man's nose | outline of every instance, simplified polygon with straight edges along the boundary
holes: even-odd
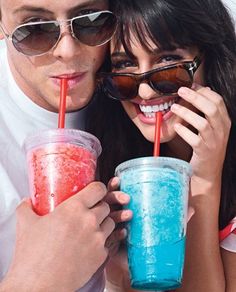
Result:
[[[53,50],[53,54],[55,57],[60,58],[66,60],[72,59],[72,58],[79,53],[79,46],[82,44],[74,37],[72,32],[70,23],[66,22],[60,24],[61,34],[57,44],[54,48]]]

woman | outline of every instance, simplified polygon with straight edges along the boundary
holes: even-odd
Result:
[[[156,111],[161,111],[163,116],[161,131],[161,155],[179,158],[190,162],[193,168],[191,183],[190,205],[194,207],[195,213],[188,225],[186,255],[183,286],[177,291],[236,291],[236,254],[226,250],[231,248],[225,242],[220,253],[218,230],[225,228],[236,215],[236,100],[236,43],[234,27],[227,11],[220,0],[151,0],[147,1],[133,0],[110,0],[111,7],[119,19],[119,26],[111,44],[111,74],[102,74],[103,88],[107,96],[121,100],[121,104],[111,99],[99,97],[93,120],[97,122],[92,131],[102,140],[103,152],[100,162],[101,179],[106,182],[113,176],[115,167],[121,162],[134,157],[152,155]],[[130,291],[127,267],[120,253],[111,260],[107,272],[110,291]],[[116,189],[118,183],[112,179],[110,189]],[[236,241],[234,244],[236,253]]]

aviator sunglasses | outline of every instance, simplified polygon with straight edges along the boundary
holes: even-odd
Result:
[[[31,22],[20,25],[9,35],[1,28],[6,38],[12,42],[17,51],[25,55],[32,56],[38,56],[46,53],[56,46],[62,36],[61,27],[65,24],[70,27],[71,35],[82,43],[89,46],[96,46],[103,45],[111,39],[116,29],[117,20],[114,14],[109,11],[100,11],[78,16],[67,20]]]
[[[117,100],[129,100],[135,98],[138,94],[139,87],[141,83],[146,83],[156,92],[161,96],[170,95],[175,95],[180,87],[191,87],[193,82],[193,78],[194,74],[200,65],[202,60],[198,57],[195,57],[193,61],[186,61],[179,63],[174,64],[163,67],[157,68],[147,72],[139,74],[133,73],[101,73],[98,75],[100,84],[104,92],[107,96]]]

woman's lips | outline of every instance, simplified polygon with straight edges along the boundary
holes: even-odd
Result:
[[[150,102],[145,101],[140,103],[138,102],[132,103],[134,104],[137,115],[141,122],[151,125],[155,124],[156,119],[155,114],[160,111],[162,112],[163,118],[164,121],[168,120],[173,114],[170,110],[171,107],[173,103],[177,103],[179,101],[179,97],[172,97],[170,98],[164,99],[160,101],[159,99],[157,103],[157,100],[153,100]]]

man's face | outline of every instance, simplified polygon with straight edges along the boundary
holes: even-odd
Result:
[[[60,78],[68,78],[67,111],[73,111],[81,108],[88,104],[94,91],[95,81],[95,73],[102,64],[107,47],[106,45],[95,47],[85,45],[73,38],[68,27],[63,25],[61,38],[57,45],[51,50],[45,54],[40,56],[26,56],[18,52],[9,40],[7,43],[9,64],[13,75],[18,85],[29,98],[41,107],[51,111],[57,111],[59,106],[60,86]],[[18,25],[32,21],[39,21],[62,20],[69,19],[73,17],[93,12],[107,9],[108,5],[106,0],[68,0],[64,1],[44,0],[1,0],[1,13],[2,17],[1,21],[6,33],[11,34]]]

